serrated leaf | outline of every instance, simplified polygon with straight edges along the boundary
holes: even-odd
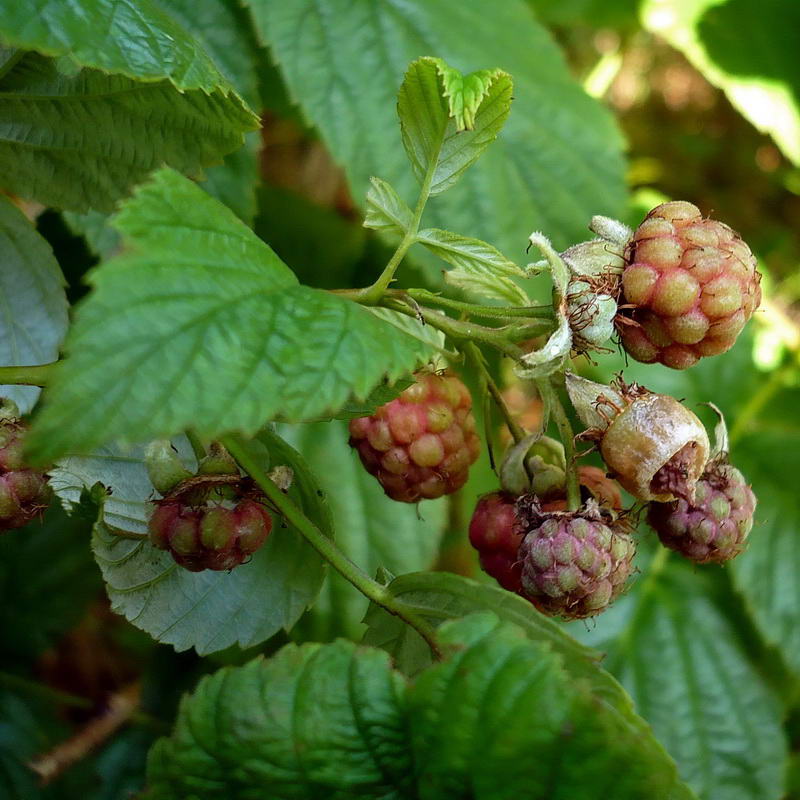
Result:
[[[443,4],[419,0],[353,1],[343,15],[336,0],[297,0],[289,4],[254,0],[250,4],[258,26],[306,118],[316,126],[337,162],[344,166],[356,201],[364,197],[372,174],[389,181],[402,197],[413,197],[418,190],[398,141],[397,120],[390,98],[395,97],[409,62],[426,53],[440,56],[456,68],[500,67],[514,77],[514,108],[499,138],[463,176],[457,190],[438,196],[426,209],[430,225],[463,231],[493,244],[502,252],[521,258],[528,232],[534,227],[547,231],[560,249],[585,237],[585,227],[593,214],[622,215],[625,194],[621,139],[610,113],[586,95],[570,74],[563,57],[548,31],[536,22],[527,2],[507,0],[490,8],[480,0]]]
[[[663,754],[650,753],[635,733],[599,707],[588,685],[567,674],[560,659],[543,645],[527,640],[519,629],[484,613],[444,626],[440,634],[449,656],[426,671],[408,689],[383,652],[341,641],[326,645],[287,646],[269,661],[258,659],[242,667],[225,669],[203,680],[194,695],[183,702],[173,736],[155,744],[147,764],[150,800],[193,797],[239,799],[265,795],[303,799],[361,797],[388,800],[432,800],[447,797],[576,799],[603,796],[623,800],[691,797],[676,779],[672,762]]]
[[[639,710],[677,762],[682,777],[701,797],[710,800],[775,800],[783,796],[783,777],[787,748],[781,726],[781,709],[738,639],[738,633],[715,604],[706,575],[671,562],[666,571],[642,581],[628,596],[627,624],[605,646],[609,652],[607,663],[631,694]]]
[[[391,185],[379,178],[372,176],[370,180],[370,187],[366,196],[366,210],[364,226],[384,233],[402,236],[410,227],[412,223],[412,211],[400,197]]]
[[[635,733],[643,748],[652,753],[654,759],[664,758],[664,752],[647,723],[635,714],[633,702],[613,676],[599,666],[602,654],[583,645],[567,634],[558,624],[538,612],[526,600],[495,585],[477,583],[463,577],[446,573],[418,573],[398,576],[388,586],[390,592],[435,627],[477,611],[490,610],[502,620],[519,627],[531,641],[548,647],[562,656],[565,668],[575,679],[587,682],[597,699],[611,716]],[[430,650],[416,632],[373,604],[365,619],[369,627],[363,642],[386,649],[391,655],[398,669],[413,676],[431,664]]]
[[[281,426],[280,431],[305,457],[332,507],[338,547],[370,575],[382,567],[396,573],[429,569],[436,557],[447,514],[446,501],[426,501],[419,508],[395,502],[386,497],[377,481],[363,469],[356,453],[347,444],[349,435],[346,424],[333,422],[311,425]],[[365,629],[361,623],[368,605],[365,597],[336,573],[330,572],[319,598],[300,625],[300,631],[315,639],[330,639],[337,635],[359,638]]]
[[[201,185],[210,194],[236,213],[241,220],[251,227],[258,212],[257,191],[260,180],[259,168],[260,132],[246,134],[245,143],[242,147],[226,156],[224,162],[207,170],[206,179]]]
[[[513,281],[512,277],[525,278],[525,272],[504,256],[495,248],[485,242],[440,229],[424,229],[417,234],[417,241],[444,260],[456,268],[445,272],[445,279],[450,283],[472,294],[513,305],[526,305],[531,302],[524,290]]]
[[[90,273],[94,291],[80,307],[66,344],[67,359],[59,364],[46,394],[48,403],[33,425],[28,441],[31,457],[51,461],[68,452],[86,451],[105,443],[167,438],[191,427],[205,438],[214,439],[229,431],[251,434],[275,416],[293,422],[337,412],[350,398],[365,398],[385,377],[391,381],[410,372],[432,352],[428,344],[389,325],[367,310],[333,294],[302,286],[277,256],[228,210],[190,181],[170,170],[162,170],[129,201],[114,221],[128,243],[128,250]]]
[[[738,0],[721,3],[717,0],[646,0],[639,12],[645,26],[651,31],[665,37],[673,46],[679,49],[710,82],[723,90],[733,105],[759,130],[769,133],[787,157],[800,165],[800,60],[796,45],[796,33],[800,26],[800,7],[794,3],[776,2],[761,4]]]
[[[112,211],[115,201],[156,166],[165,163],[195,175],[241,144],[243,132],[257,128],[257,120],[193,37],[150,0],[97,0],[79,7],[65,0],[44,0],[33,14],[22,5],[2,16],[0,34],[5,42],[61,60],[53,60],[30,52],[4,76],[0,87],[5,93],[3,124],[0,128],[0,163],[3,168],[3,185],[10,191],[48,204],[80,211]]]
[[[415,339],[428,348],[428,352],[432,355],[437,352],[446,353],[445,346],[445,337],[443,333],[434,327],[425,324],[422,320],[388,309],[376,307],[368,307],[368,311],[381,320]]]
[[[429,195],[437,195],[453,185],[467,168],[476,161],[489,144],[497,137],[510,111],[512,88],[511,76],[498,69],[481,71],[465,77],[438,58],[424,57],[415,61],[408,67],[399,92],[397,106],[404,146],[414,172],[421,183],[429,182]]]
[[[70,212],[63,212],[62,216],[68,227],[74,234],[83,236],[90,251],[104,261],[110,258],[120,249],[121,239],[119,232],[109,224],[109,215],[94,211],[84,213]]]
[[[126,450],[104,448],[88,456],[71,456],[62,460],[52,474],[52,486],[68,503],[83,489],[102,483],[110,492],[92,537],[92,549],[102,573],[113,609],[158,641],[173,645],[179,651],[193,647],[202,655],[237,645],[247,647],[260,643],[281,630],[290,628],[315,598],[323,581],[323,568],[318,555],[295,530],[276,521],[267,543],[249,561],[228,573],[207,571],[193,573],[178,567],[168,553],[153,548],[148,541],[120,537],[113,529],[145,534],[154,494],[143,460],[143,447]],[[323,520],[315,491],[303,480],[296,481],[289,493],[316,522]],[[174,442],[186,466],[195,466],[188,443],[182,438]],[[247,445],[263,458],[267,448],[257,442]],[[296,468],[298,478],[304,475],[301,465]],[[281,453],[285,464],[287,451]]]
[[[0,296],[3,300],[0,310],[0,363],[4,365],[38,365],[57,360],[60,345],[67,331],[68,323],[64,278],[50,246],[19,209],[6,198],[0,197]],[[23,413],[29,411],[39,396],[40,390],[34,387],[0,386],[0,396],[10,397],[17,403]]]

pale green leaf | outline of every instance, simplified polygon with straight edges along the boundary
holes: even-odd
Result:
[[[345,424],[333,422],[310,425],[280,427],[280,431],[304,456],[332,507],[338,547],[365,571],[373,575],[381,566],[396,574],[428,569],[436,558],[447,514],[445,500],[428,501],[419,507],[394,502],[387,497],[376,480],[363,469],[356,452],[347,445],[349,434]],[[361,622],[367,608],[367,599],[338,574],[331,571],[318,601],[300,625],[300,631],[316,639],[342,635],[352,638],[359,638],[365,631]]]
[[[290,628],[315,598],[323,581],[323,568],[319,556],[294,529],[276,523],[265,545],[253,555],[252,560],[229,572],[206,571],[194,573],[177,566],[170,554],[152,547],[148,541],[120,537],[114,529],[144,534],[152,507],[150,502],[157,497],[150,483],[143,459],[143,447],[127,449],[102,448],[90,455],[65,457],[53,472],[52,483],[57,493],[67,502],[73,501],[82,490],[99,482],[110,491],[92,537],[92,549],[104,578],[112,608],[158,641],[173,645],[177,651],[193,647],[202,655],[236,645],[247,647],[260,643],[281,630]],[[309,485],[297,481],[289,493],[312,517],[319,519],[317,495]],[[188,443],[182,437],[174,443],[187,466],[196,468]],[[267,454],[263,444],[252,443],[255,453]]]
[[[66,344],[68,357],[58,367],[46,392],[49,401],[35,422],[29,440],[31,456],[51,461],[67,452],[86,451],[105,443],[167,438],[190,427],[211,440],[232,431],[252,434],[273,417],[295,422],[334,413],[352,399],[364,399],[386,377],[390,382],[411,372],[417,364],[428,359],[432,348],[422,337],[411,336],[354,303],[327,292],[304,287],[272,251],[229,211],[190,181],[170,170],[162,170],[129,201],[114,222],[128,243],[128,250],[90,273],[94,291],[80,308]]]
[[[409,229],[412,223],[412,212],[389,183],[373,175],[370,179],[370,187],[366,196],[366,210],[364,226],[385,233],[401,236]]]
[[[488,145],[497,137],[510,111],[512,88],[511,76],[501,70],[485,70],[465,77],[438,58],[425,57],[414,61],[407,70],[400,89],[397,104],[403,142],[414,172],[421,183],[429,182],[429,194],[436,195],[453,185],[467,168],[476,161]],[[465,83],[468,90],[465,97]]]
[[[68,305],[64,289],[65,283],[61,270],[48,243],[39,234],[23,213],[6,198],[0,197],[0,365],[38,365],[57,360],[60,345],[68,328]],[[0,386],[0,396],[10,397],[18,404],[22,412],[28,412],[38,398],[40,390],[34,387]]]
[[[675,563],[672,555],[670,568],[656,576],[649,576],[626,597],[625,624],[605,646],[609,653],[606,663],[632,695],[639,713],[651,724],[656,735],[675,758],[682,778],[703,798],[713,800],[776,800],[783,796],[783,778],[787,747],[781,727],[781,708],[752,663],[733,626],[715,604],[708,576]]]
[[[500,301],[512,305],[528,305],[530,300],[524,290],[513,281],[511,277],[524,278],[525,272],[504,256],[495,248],[485,242],[440,229],[424,229],[417,234],[417,241],[444,260],[456,268],[445,272],[445,279],[450,283],[478,296]]]
[[[648,30],[663,36],[684,54],[709,81],[723,90],[731,102],[756,128],[771,135],[786,156],[796,164],[800,164],[800,57],[797,46],[797,34],[800,29],[800,5],[794,2],[777,2],[755,3],[749,0],[645,0],[639,14]]]
[[[481,0],[462,0],[457,3],[433,3],[422,0],[353,0],[344,15],[335,0],[295,0],[291,3],[250,0],[254,17],[306,119],[317,127],[337,162],[344,166],[356,201],[364,197],[372,174],[389,181],[402,197],[414,198],[417,188],[400,144],[394,100],[409,62],[426,54],[439,56],[459,70],[500,67],[514,78],[514,109],[498,139],[462,177],[459,188],[433,199],[427,210],[430,225],[467,232],[515,258],[521,258],[531,228],[546,230],[560,249],[583,238],[592,214],[622,215],[625,192],[621,137],[609,112],[583,92],[569,71],[559,49],[523,0],[509,0],[489,7]]]

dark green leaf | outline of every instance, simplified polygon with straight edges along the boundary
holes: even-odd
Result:
[[[401,236],[410,228],[412,221],[412,211],[400,197],[390,184],[383,180],[374,176],[369,179],[371,184],[366,197],[366,210],[364,226],[385,233]]]
[[[435,55],[461,70],[499,67],[511,75],[514,82],[514,108],[501,134],[476,165],[465,173],[457,190],[434,199],[431,204],[432,225],[465,232],[488,242],[513,259],[521,258],[531,229],[546,230],[560,249],[583,238],[592,214],[620,215],[624,197],[622,141],[609,113],[587,96],[570,75],[563,58],[547,32],[521,0],[507,0],[490,8],[480,0],[446,3],[354,0],[344,14],[334,0],[297,0],[289,4],[254,0],[250,4],[258,26],[278,62],[290,89],[308,119],[317,126],[337,161],[344,165],[356,199],[364,198],[372,174],[389,181],[402,197],[415,197],[416,187],[401,147],[393,101],[409,62],[423,55]]]
[[[232,430],[250,434],[274,417],[295,421],[334,413],[352,398],[364,399],[385,377],[392,381],[409,373],[433,351],[429,344],[390,325],[370,311],[330,293],[303,287],[277,256],[229,211],[184,177],[165,169],[139,191],[115,220],[128,242],[129,250],[91,273],[94,291],[80,309],[66,345],[68,358],[60,364],[47,391],[48,403],[34,425],[29,440],[31,455],[48,461],[68,452],[87,451],[106,442],[166,438],[190,427],[210,440]],[[413,318],[408,324],[423,329]]]
[[[639,711],[677,762],[682,778],[703,798],[710,800],[765,800],[782,797],[786,744],[781,727],[781,709],[752,664],[732,625],[715,605],[707,576],[672,562],[667,570],[642,580],[626,600],[626,623],[608,644],[608,665],[631,694]]]
[[[60,345],[68,327],[67,308],[63,275],[50,247],[20,210],[5,198],[0,197],[0,296],[4,299],[0,311],[0,365],[36,365],[57,360]],[[32,387],[0,386],[0,395],[9,397],[18,403],[22,412],[30,411],[39,394],[39,390]]]
[[[627,800],[692,797],[676,778],[674,765],[664,753],[651,750],[634,729],[599,705],[588,684],[565,671],[563,659],[541,643],[529,641],[518,627],[501,623],[491,614],[482,614],[444,626],[439,634],[448,656],[421,674],[409,688],[391,668],[386,654],[341,640],[329,645],[287,646],[269,661],[259,659],[239,668],[226,668],[201,683],[195,694],[183,703],[173,735],[156,743],[147,765],[151,800],[275,797],[304,799],[365,797],[386,800],[438,800],[445,797],[473,797],[488,800],[588,800],[599,797]]]

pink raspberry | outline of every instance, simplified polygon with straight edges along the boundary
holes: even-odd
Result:
[[[739,235],[722,222],[703,218],[696,206],[683,200],[662,204],[651,211],[636,230],[628,246],[627,265],[622,276],[622,300],[617,322],[625,349],[636,360],[647,363],[659,362],[674,369],[685,369],[695,364],[701,357],[720,354],[731,348],[742,329],[761,301],[760,277],[753,254]]]
[[[577,512],[543,512],[534,497],[530,502],[525,497],[516,504],[525,535],[519,550],[522,566],[522,593],[541,611],[547,614],[572,619],[594,616],[606,609],[622,591],[631,572],[635,546],[633,539],[619,527],[607,524],[596,510],[588,506]]]
[[[372,416],[353,419],[350,423],[350,445],[356,449],[365,468],[377,478],[387,495],[396,501],[413,503],[423,499],[430,499],[454,492],[466,483],[470,466],[478,457],[480,446],[471,409],[472,399],[464,383],[452,374],[417,373],[415,382],[395,399],[379,408]]]
[[[665,546],[698,563],[723,563],[739,555],[745,548],[747,538],[752,528],[756,498],[740,471],[728,464],[714,462],[697,482],[693,504],[682,498],[669,503],[650,503],[647,520]]]
[[[46,475],[39,471],[27,468],[22,459],[23,440],[25,428],[18,419],[0,421],[0,532],[21,527],[29,523],[41,515],[50,503],[52,495]]]
[[[157,548],[169,551],[179,565],[193,572],[205,570],[229,570],[241,564],[262,546],[271,532],[272,520],[265,507],[253,500],[242,499],[232,509],[222,505],[192,506],[175,499],[167,499],[157,502],[148,526],[151,543]]]

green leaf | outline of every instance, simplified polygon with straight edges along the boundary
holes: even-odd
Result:
[[[800,633],[797,622],[800,611],[800,588],[796,579],[800,566],[800,548],[797,543],[800,526],[800,510],[797,503],[796,470],[800,469],[800,430],[780,430],[781,424],[795,415],[800,391],[785,392],[785,409],[776,411],[768,406],[763,413],[765,420],[773,419],[777,424],[777,430],[758,430],[737,442],[734,449],[734,463],[751,483],[758,501],[754,527],[749,537],[747,551],[731,564],[735,584],[742,593],[760,629],[767,640],[776,645],[796,673],[800,673]]]
[[[97,505],[87,496],[76,493],[74,507],[68,516],[57,501],[53,502],[41,521],[32,523],[20,530],[0,536],[0,625],[4,633],[0,645],[3,663],[8,665],[16,661],[26,664],[39,655],[82,617],[102,586],[90,553],[91,529],[97,514]]]
[[[564,660],[540,642],[530,641],[519,628],[498,621],[494,614],[484,613],[450,623],[439,632],[441,643],[460,648],[443,663],[437,663],[420,675],[407,693],[420,798],[461,797],[489,797],[499,800],[525,797],[571,800],[578,798],[687,798],[692,796],[677,779],[673,761],[660,749],[651,749],[649,740],[640,737],[639,730],[598,704],[589,684],[571,675]]]
[[[639,713],[651,724],[656,735],[676,759],[681,777],[703,798],[715,800],[766,800],[783,797],[783,779],[787,749],[781,725],[781,708],[750,661],[736,631],[714,602],[707,574],[671,562],[669,569],[641,581],[628,596],[627,623],[608,644],[608,665],[632,695]]]
[[[353,0],[344,15],[335,0],[296,0],[290,4],[253,0],[249,3],[259,28],[305,116],[317,128],[338,163],[344,165],[355,199],[364,198],[372,174],[389,181],[402,197],[413,197],[418,190],[400,146],[393,101],[409,63],[423,54],[435,54],[457,68],[499,67],[514,77],[514,109],[498,139],[462,178],[458,190],[435,198],[427,207],[428,225],[462,231],[486,241],[513,258],[521,257],[531,229],[546,230],[560,249],[586,238],[585,229],[593,214],[622,215],[625,195],[622,139],[609,112],[586,95],[574,79],[548,31],[538,24],[525,1],[508,0],[488,8],[482,0],[463,0],[457,3],[433,3],[422,0]]]
[[[411,210],[399,196],[392,186],[382,179],[373,176],[369,179],[371,185],[366,197],[366,210],[364,226],[384,233],[402,236],[411,227],[413,215]]]
[[[709,81],[723,90],[732,104],[758,129],[771,135],[786,156],[796,164],[800,164],[800,60],[795,35],[800,27],[800,7],[795,3],[754,3],[748,0],[645,0],[639,13],[647,29],[664,37],[684,54]]]
[[[424,57],[413,62],[408,68],[400,88],[397,105],[404,147],[418,180],[429,189],[429,195],[439,194],[454,184],[465,170],[476,161],[489,144],[497,137],[510,112],[512,88],[511,76],[499,69],[479,71],[465,77],[438,58]]]
[[[101,259],[106,260],[112,257],[120,249],[121,237],[117,230],[109,224],[109,216],[100,212],[90,211],[85,213],[69,212],[63,212],[62,216],[70,230],[77,235],[83,236],[90,251]]]
[[[605,796],[621,800],[691,797],[675,776],[674,765],[664,753],[652,753],[636,734],[598,704],[589,686],[565,672],[562,659],[540,643],[528,641],[517,627],[500,623],[492,614],[482,614],[444,626],[440,635],[449,657],[428,669],[408,688],[382,652],[341,641],[326,645],[285,646],[274,658],[223,670],[203,680],[194,694],[183,702],[173,735],[156,743],[148,760],[149,799],[200,798],[236,800],[258,796],[305,798],[382,798],[386,800],[434,800],[443,797],[575,799]]]
[[[237,0],[154,0],[156,4],[173,20],[186,31],[212,60],[215,68],[231,83],[252,109],[258,109],[259,103],[256,67],[258,56],[255,50],[256,45],[252,31],[239,11]]]
[[[476,611],[490,610],[502,620],[520,628],[531,641],[547,646],[562,657],[565,668],[576,680],[585,681],[590,685],[597,700],[611,716],[630,729],[655,759],[663,758],[664,752],[647,724],[635,713],[632,701],[615,679],[598,665],[602,654],[583,645],[570,636],[555,622],[536,611],[528,601],[495,585],[477,583],[463,577],[446,573],[419,573],[399,576],[389,584],[388,590],[436,628],[448,620],[456,619]],[[365,620],[369,627],[363,642],[386,649],[391,655],[398,669],[413,676],[431,664],[430,651],[419,635],[382,609],[371,604]]]
[[[392,381],[409,373],[432,352],[429,345],[391,326],[366,309],[330,293],[303,287],[276,255],[230,212],[189,180],[170,170],[162,170],[127,203],[114,222],[127,241],[129,250],[90,273],[94,291],[80,307],[65,347],[69,357],[56,368],[45,408],[35,422],[28,441],[31,456],[46,462],[68,452],[84,452],[108,442],[166,438],[190,427],[212,440],[227,432],[253,433],[275,416],[294,422],[337,412],[350,398],[364,399],[385,377]]]
[[[9,192],[53,206],[83,212],[91,208],[109,213],[134,184],[142,182],[152,170],[164,164],[200,178],[203,167],[220,162],[223,155],[241,146],[244,132],[257,128],[256,120],[235,96],[212,90],[178,91],[170,81],[142,82],[120,74],[108,74],[91,68],[65,74],[59,71],[62,63],[35,53],[28,53],[0,81],[0,93],[3,99],[3,116],[0,125],[0,164],[3,187]]]
[[[289,629],[315,598],[323,581],[323,567],[317,554],[294,529],[275,523],[267,543],[255,553],[251,561],[227,573],[205,571],[195,574],[177,566],[169,554],[154,548],[146,541],[116,536],[114,529],[144,534],[154,494],[143,460],[143,447],[124,451],[105,447],[88,456],[71,456],[63,459],[53,473],[52,484],[59,495],[69,502],[83,489],[99,482],[111,490],[93,534],[91,546],[104,578],[113,609],[158,641],[173,645],[178,651],[194,647],[201,656],[237,644],[243,648],[258,644],[283,629]],[[303,480],[296,481],[289,493],[316,521],[320,521],[319,500]],[[188,443],[183,438],[174,443],[187,466],[195,466]],[[267,447],[256,442],[249,445],[264,459]],[[303,475],[302,468],[296,468],[298,478]]]
[[[226,668],[200,682],[195,694],[183,701],[172,738],[159,740],[151,752],[147,769],[151,800],[197,797],[233,800],[253,796],[305,798],[320,797],[378,797],[387,799],[408,797],[412,776],[410,752],[407,742],[407,723],[401,711],[402,678],[391,670],[386,654],[342,641],[329,645],[289,645],[268,661],[259,658],[242,667]]]
[[[371,415],[381,406],[396,398],[407,388],[413,384],[413,379],[398,379],[394,384],[383,383],[378,385],[369,396],[362,401],[353,401],[347,404],[335,415],[335,419],[346,420]]]
[[[236,213],[241,220],[251,227],[258,212],[257,191],[260,180],[259,168],[260,132],[254,132],[246,135],[244,146],[226,156],[223,164],[208,169],[205,182],[201,184],[206,191]]]
[[[385,495],[376,480],[363,469],[355,452],[347,444],[349,435],[346,424],[333,422],[280,428],[281,432],[305,457],[312,472],[316,475],[333,511],[337,546],[365,571],[373,575],[381,566],[396,574],[430,568],[436,557],[447,514],[445,501],[427,501],[419,507],[396,503]],[[328,639],[338,635],[357,638],[365,631],[361,622],[367,608],[367,601],[355,588],[336,573],[330,572],[320,597],[301,624],[300,631],[316,639]]]
[[[3,300],[0,310],[0,365],[37,365],[57,360],[60,345],[68,328],[68,305],[64,289],[65,283],[61,270],[49,245],[20,210],[5,198],[0,197],[0,296]],[[33,387],[0,386],[0,395],[12,398],[24,413],[29,411],[38,397],[40,390]]]
[[[495,248],[485,242],[440,229],[424,229],[417,234],[417,241],[444,260],[456,268],[445,272],[445,279],[450,283],[472,294],[513,305],[526,305],[531,302],[525,291],[513,281],[511,277],[524,278],[525,272],[504,256]]]

